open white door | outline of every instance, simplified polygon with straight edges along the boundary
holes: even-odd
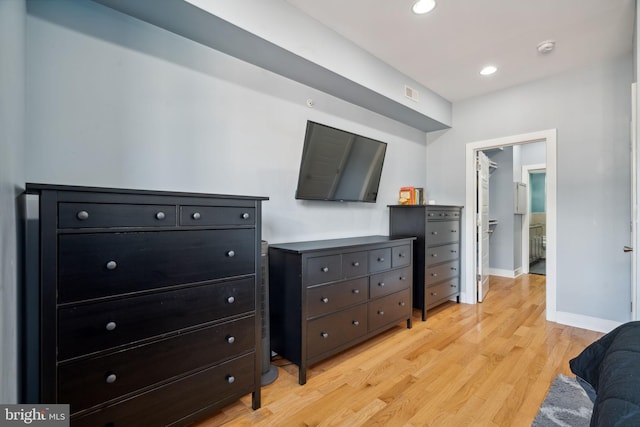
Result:
[[[477,283],[477,298],[478,302],[482,302],[485,298],[489,289],[489,233],[489,159],[483,152],[477,151],[477,187],[478,191],[476,215],[477,221],[477,275],[476,279]]]

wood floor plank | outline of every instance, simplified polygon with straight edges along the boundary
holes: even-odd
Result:
[[[491,276],[490,289],[485,302],[474,305],[447,303],[428,312],[428,321],[422,322],[418,310],[414,311],[413,328],[408,330],[403,323],[368,341],[308,368],[308,384],[301,386],[297,384],[298,368],[283,359],[273,361],[279,368],[279,378],[272,384],[262,388],[262,408],[252,411],[250,396],[246,396],[201,423],[197,427],[238,426],[366,426],[437,427],[458,426],[530,426],[553,379],[560,373],[572,375],[567,362],[603,334],[545,321],[545,279],[539,275],[523,275],[515,279]]]

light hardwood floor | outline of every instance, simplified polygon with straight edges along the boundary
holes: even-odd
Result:
[[[553,379],[559,374],[571,375],[567,362],[603,334],[545,321],[545,276],[523,274],[517,280],[491,276],[490,291],[484,303],[475,305],[448,303],[430,311],[426,322],[421,322],[418,311],[414,311],[413,329],[406,329],[405,323],[354,348],[310,368],[307,385],[301,386],[297,383],[298,368],[285,360],[273,361],[281,366],[278,379],[272,384],[262,388],[262,408],[253,412],[250,407],[250,395],[245,397],[202,423],[198,427],[232,426],[530,426]]]

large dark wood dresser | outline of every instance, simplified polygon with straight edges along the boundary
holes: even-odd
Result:
[[[411,327],[412,318],[411,286],[413,281],[412,252],[413,238],[390,238],[386,236],[367,236],[341,239],[275,244],[269,246],[269,266],[271,345],[273,350],[299,367],[299,384],[305,384],[307,379],[307,367],[353,346],[404,321]]]
[[[414,276],[413,297],[414,307],[420,309],[422,313],[422,321],[426,320],[427,310],[443,303],[455,297],[459,301],[461,282],[460,278],[461,240],[460,236],[462,207],[458,206],[438,205],[391,205],[390,210],[390,235],[397,237],[413,236],[417,238],[414,250]]]
[[[251,392],[253,409],[260,407],[260,339],[261,315],[258,306],[260,276],[261,202],[267,198],[220,195],[27,184],[25,198],[26,214],[26,258],[23,336],[26,361],[21,382],[26,403],[70,403],[72,426],[137,426],[186,425]]]

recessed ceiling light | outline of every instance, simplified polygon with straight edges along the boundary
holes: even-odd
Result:
[[[415,14],[425,14],[431,11],[435,8],[436,4],[435,0],[419,0],[414,4],[412,9]]]
[[[497,68],[495,66],[489,65],[490,66],[485,66],[480,72],[481,75],[487,76],[493,74],[497,71]]]
[[[537,49],[540,54],[548,54],[552,52],[554,50],[556,42],[553,40],[547,40],[542,42],[537,45]]]

